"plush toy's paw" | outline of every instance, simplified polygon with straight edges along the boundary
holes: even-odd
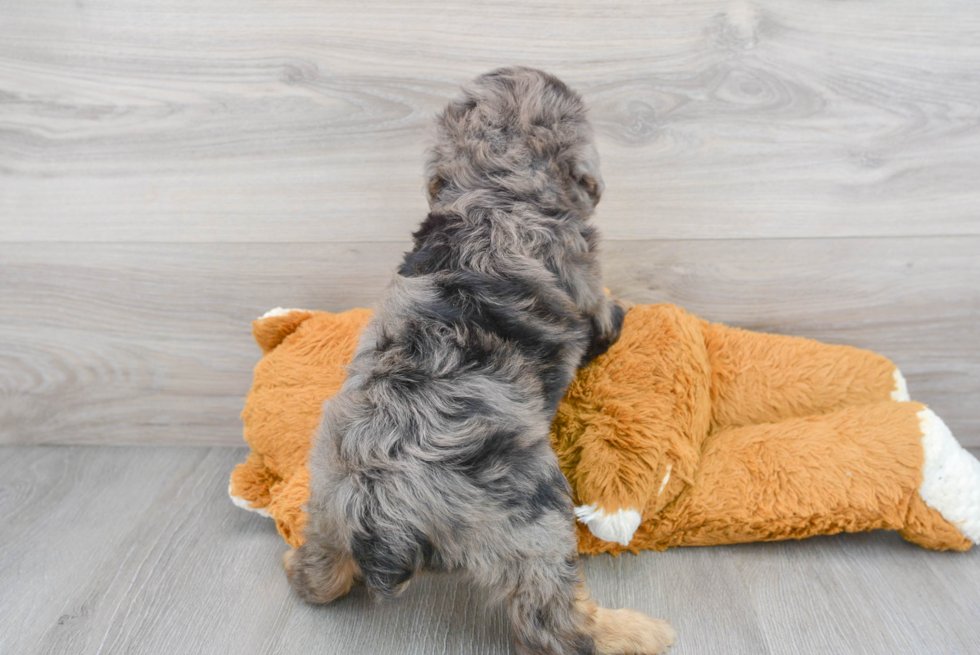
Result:
[[[590,532],[598,538],[605,541],[618,543],[624,546],[628,546],[641,522],[640,512],[632,508],[624,508],[608,513],[595,504],[578,506],[574,510],[576,517],[589,528]]]
[[[266,509],[262,508],[252,507],[252,503],[244,498],[234,495],[233,487],[230,483],[228,492],[231,500],[238,507],[256,513],[264,517],[271,518],[271,516]]]
[[[650,617],[640,612],[628,609],[612,610],[598,607],[594,619],[593,638],[597,653],[603,655],[655,655],[666,653],[675,642],[677,635],[675,630],[668,622]]]
[[[974,544],[980,543],[980,462],[961,446],[941,419],[929,409],[924,409],[918,413],[922,435],[922,444],[924,452],[923,479],[919,492],[926,504],[936,510]]]

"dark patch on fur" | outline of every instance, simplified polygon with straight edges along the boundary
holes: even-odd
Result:
[[[452,232],[459,227],[460,219],[441,214],[430,213],[416,232],[412,235],[414,242],[414,248],[411,252],[405,253],[404,260],[398,270],[399,275],[410,277],[429,274],[454,267],[453,250],[451,246]]]
[[[571,492],[567,482],[560,470],[556,468],[550,477],[538,479],[530,496],[524,495],[511,497],[506,504],[510,521],[515,524],[528,523],[538,520],[545,513],[551,511],[559,512],[568,516],[571,521],[572,513]]]

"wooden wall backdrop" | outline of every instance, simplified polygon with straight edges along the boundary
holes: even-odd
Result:
[[[277,304],[336,310],[373,303],[424,211],[421,166],[428,122],[461,82],[499,65],[522,63],[552,70],[582,92],[593,109],[607,186],[597,219],[606,234],[605,262],[609,287],[636,302],[671,301],[714,321],[877,349],[905,370],[914,397],[931,404],[966,445],[980,445],[980,4],[973,0],[865,2],[668,0],[623,2],[409,0],[365,3],[300,0],[0,0],[0,444],[239,444],[239,413],[257,354],[248,321]]]

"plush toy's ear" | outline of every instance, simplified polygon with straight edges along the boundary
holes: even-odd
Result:
[[[301,323],[308,319],[313,315],[310,311],[299,309],[291,309],[275,308],[252,322],[253,336],[265,355],[278,346],[287,336],[295,331]]]

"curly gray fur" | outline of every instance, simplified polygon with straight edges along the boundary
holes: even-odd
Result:
[[[360,580],[379,598],[394,596],[421,570],[459,571],[470,575],[508,603],[516,642],[520,653],[660,653],[672,640],[669,625],[629,611],[596,608],[580,581],[570,490],[549,444],[549,429],[556,407],[578,367],[604,351],[617,338],[625,310],[604,293],[596,253],[598,234],[588,220],[604,188],[582,99],[555,77],[532,69],[510,67],[479,76],[439,115],[427,166],[430,212],[362,337],[342,390],[326,404],[310,457],[311,488],[305,544],[287,559],[287,572],[298,594],[312,602],[330,602]]]

